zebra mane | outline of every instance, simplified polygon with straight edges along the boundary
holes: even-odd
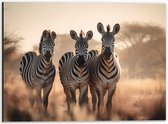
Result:
[[[110,32],[110,25],[108,23],[107,28],[107,32]]]
[[[42,35],[40,40],[39,47],[39,52],[41,55],[41,50],[43,38],[43,35]],[[50,30],[48,30],[49,37],[48,35],[49,39],[51,37]]]
[[[40,40],[39,47],[39,52],[41,55],[41,50],[43,38],[43,37],[42,35]]]
[[[80,33],[80,38],[83,38],[85,35],[82,29]]]

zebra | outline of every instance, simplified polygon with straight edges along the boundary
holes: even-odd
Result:
[[[71,103],[74,104],[76,104],[76,89],[79,89],[80,94],[79,97],[79,103],[80,107],[84,105],[88,105],[88,76],[89,76],[87,64],[88,56],[88,41],[92,39],[93,35],[93,33],[90,29],[86,34],[86,37],[84,37],[84,33],[81,29],[81,31],[78,38],[76,31],[72,30],[71,29],[70,34],[71,38],[76,41],[75,44],[75,54],[74,56],[73,52],[68,52],[63,55],[59,61],[59,72],[61,84],[63,85],[64,92],[66,96],[66,100],[67,104],[68,112],[71,112],[71,106],[70,108]]]
[[[120,25],[119,24],[115,24],[113,27],[113,31],[111,33],[110,30],[110,25],[107,26],[107,32],[104,31],[104,27],[102,23],[100,21],[97,25],[97,29],[98,31],[102,36],[101,41],[102,39],[102,47],[101,54],[93,57],[89,64],[90,76],[90,78],[89,85],[92,98],[92,101],[93,111],[95,111],[97,102],[97,96],[98,98],[98,117],[102,118],[101,117],[101,113],[103,110],[102,106],[103,108],[104,97],[107,91],[108,91],[107,101],[106,105],[106,109],[109,117],[111,116],[112,100],[112,97],[115,91],[117,82],[119,81],[120,77],[121,70],[119,62],[119,58],[117,54],[114,51],[114,44],[115,40],[114,36],[118,33],[120,29]]]
[[[41,54],[37,55],[34,51],[30,51],[25,54],[22,58],[20,64],[20,74],[23,80],[28,88],[31,92],[35,91],[36,95],[35,97],[31,96],[33,95],[32,93],[30,97],[32,101],[33,106],[35,103],[35,99],[36,101],[38,111],[48,112],[47,111],[48,101],[48,97],[50,92],[52,88],[56,73],[56,71],[55,67],[52,62],[52,59],[54,54],[54,50],[56,35],[56,34],[53,30],[50,34],[50,31],[44,30],[42,34],[39,46],[39,53]],[[41,99],[41,96],[43,90],[43,95]]]

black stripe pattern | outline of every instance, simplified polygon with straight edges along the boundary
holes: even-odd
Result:
[[[117,82],[119,81],[120,77],[121,70],[120,69],[119,59],[117,55],[114,51],[114,41],[115,43],[114,35],[118,33],[120,28],[119,24],[114,25],[113,30],[114,31],[110,32],[110,27],[108,24],[107,28],[107,32],[105,32],[102,23],[98,23],[97,27],[98,31],[98,32],[102,34],[102,50],[100,55],[94,57],[94,59],[89,63],[90,71],[90,89],[92,97],[93,110],[95,110],[95,109],[97,102],[97,96],[98,98],[98,112],[100,119],[101,117],[101,113],[103,105],[103,100],[107,90],[108,92],[108,96],[106,106],[108,112],[109,118],[111,114],[112,98],[112,97],[115,91]]]
[[[56,72],[55,67],[52,62],[52,60],[54,53],[54,48],[55,44],[54,42],[56,37],[56,33],[55,32],[51,32],[50,34],[50,31],[44,30],[42,35],[41,38],[39,49],[40,55],[38,55],[34,52],[32,51],[28,52],[23,56],[21,61],[20,64],[21,64],[20,69],[20,73],[23,80],[27,86],[31,89],[35,89],[37,93],[41,94],[41,89],[43,89],[43,103],[45,111],[47,108],[48,100],[48,96],[52,87],[54,80]],[[41,97],[40,96],[39,102],[41,101]]]
[[[86,37],[84,37],[84,34],[82,30],[80,33],[78,38],[76,31],[71,30],[70,33],[72,39],[76,41],[75,46],[75,54],[74,56],[73,52],[68,52],[63,55],[59,61],[59,71],[60,79],[64,89],[64,94],[65,92],[67,103],[69,113],[70,111],[70,104],[72,103],[76,103],[76,89],[79,89],[80,93],[79,100],[79,105],[81,106],[88,103],[88,78],[89,76],[87,64],[88,56],[87,48],[88,50],[88,40],[90,40],[91,39],[93,35],[92,31],[89,31],[86,33]]]

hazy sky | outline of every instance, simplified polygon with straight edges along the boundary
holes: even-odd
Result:
[[[118,4],[110,3],[5,3],[4,8],[4,19],[5,31],[11,32],[14,31],[18,36],[22,36],[24,39],[21,45],[21,51],[24,52],[28,50],[32,50],[32,46],[39,43],[41,35],[44,29],[48,29],[53,30],[58,34],[69,33],[69,31],[73,29],[79,33],[81,29],[86,33],[88,30],[92,30],[94,34],[94,39],[99,40],[101,35],[97,31],[97,23],[102,22],[105,26],[109,23],[112,27],[116,23],[121,24],[125,22],[131,22],[150,23],[155,24],[161,26],[165,28],[166,24],[166,4],[146,4],[148,3],[142,4],[126,4],[122,3]]]

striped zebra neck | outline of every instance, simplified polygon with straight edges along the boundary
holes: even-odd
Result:
[[[114,53],[111,54],[110,59],[106,59],[105,55],[104,54],[103,52],[101,55],[101,58],[108,63],[111,63],[109,62],[113,61],[114,57]]]
[[[83,66],[79,66],[78,62],[76,57],[74,57],[74,61],[72,66],[77,68],[78,69],[82,70],[82,69],[86,67],[86,61]]]
[[[47,70],[48,69],[49,69],[52,64],[52,60],[49,61],[49,62],[45,60],[44,56],[40,55],[39,58],[39,64],[37,65],[42,66],[42,68]]]
[[[87,77],[87,75],[88,73],[86,64],[83,65],[85,66],[79,67],[79,66],[76,59],[74,58],[73,62],[72,60],[71,71],[70,69],[71,73],[72,74],[70,74],[73,79],[76,80],[81,81],[86,79]]]
[[[118,66],[117,68],[115,62],[114,58],[115,60],[114,56],[109,58],[112,58],[108,60],[103,56],[105,55],[101,54],[100,55],[98,59],[98,62],[96,70],[98,73],[96,73],[97,77],[103,82],[105,83],[114,82],[112,81],[116,80],[117,77],[116,77],[118,73]]]
[[[101,54],[99,60],[99,65],[105,69],[102,70],[107,70],[105,71],[111,70],[114,65],[114,60],[113,62],[114,58],[113,53],[110,58],[110,59],[107,60],[104,55],[105,54]]]
[[[85,67],[86,67],[86,62],[81,66],[79,65],[76,55],[74,58],[74,65],[79,68],[81,69]]]

